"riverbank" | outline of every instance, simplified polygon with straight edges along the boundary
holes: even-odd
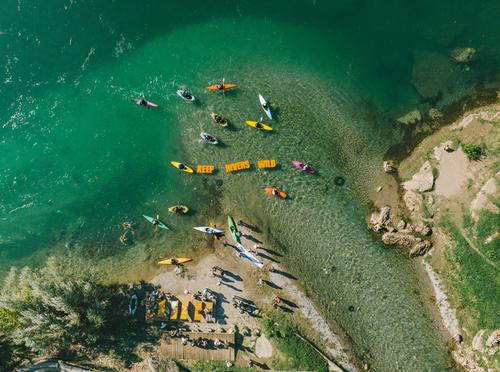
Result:
[[[500,310],[497,300],[499,296],[498,218],[500,197],[498,185],[499,180],[500,130],[500,104],[497,102],[468,111],[454,121],[430,134],[417,145],[407,157],[396,163],[390,162],[385,164],[387,173],[381,176],[377,187],[371,195],[375,211],[370,218],[369,223],[373,230],[381,234],[382,241],[389,246],[403,246],[411,257],[423,257],[419,260],[428,276],[424,278],[432,292],[428,296],[435,305],[454,350],[453,355],[456,362],[469,370],[479,371],[499,367],[495,354],[498,350],[498,314]]]

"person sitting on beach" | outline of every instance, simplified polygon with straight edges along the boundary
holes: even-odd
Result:
[[[181,340],[182,345],[187,345],[188,341],[188,338],[184,336],[183,337],[182,335]]]
[[[217,337],[214,341],[214,347],[219,348],[222,344],[222,343]]]

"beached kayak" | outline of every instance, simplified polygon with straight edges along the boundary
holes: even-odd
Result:
[[[226,83],[222,84],[216,84],[208,86],[207,89],[213,91],[219,91],[232,89],[237,87],[237,85],[235,84]]]
[[[296,160],[293,160],[291,163],[297,168],[310,174],[314,174],[316,171],[316,170],[307,164]],[[306,166],[305,168],[304,170],[304,166]]]
[[[182,163],[174,161],[171,161],[170,164],[176,168],[184,172],[189,173],[194,173],[194,170],[188,166]]]
[[[179,97],[180,97],[184,100],[191,103],[195,101],[195,97],[191,94],[185,90],[177,90],[176,92]]]
[[[229,123],[228,120],[218,113],[212,112],[210,115],[214,121],[222,127],[227,127]]]
[[[181,264],[193,261],[193,259],[191,258],[168,258],[170,259],[165,259],[161,261],[158,262],[158,264],[165,265],[174,265]]]
[[[165,223],[158,219],[145,215],[142,216],[151,223],[159,227],[160,228],[164,229],[169,230],[169,228]],[[157,221],[157,224],[155,224],[155,221]]]
[[[223,231],[218,229],[206,226],[201,226],[203,227],[194,227],[195,230],[206,233],[212,235],[221,234],[225,233]]]
[[[272,120],[272,115],[269,104],[267,102],[261,94],[259,94],[259,100],[262,108],[268,117]]]
[[[216,145],[219,143],[218,139],[214,136],[206,132],[202,132],[200,135],[200,136],[204,142],[209,144]]]
[[[138,99],[133,99],[132,101],[138,105],[140,106],[153,107],[153,108],[158,107],[158,105],[152,102],[146,100]]]
[[[265,191],[268,195],[275,196],[281,198],[286,198],[287,196],[288,195],[284,192],[273,187],[267,187],[266,189],[265,187]]]
[[[241,257],[244,257],[259,268],[260,269],[264,268],[264,264],[261,263],[260,260],[251,253],[240,243],[236,243],[236,249]]]
[[[235,242],[236,243],[240,243],[240,234],[235,223],[234,219],[230,216],[228,216],[228,226],[232,237]]]
[[[246,121],[246,124],[255,128],[267,131],[272,131],[273,129],[273,128],[263,123],[255,121]]]
[[[187,206],[181,205],[176,205],[168,208],[168,211],[175,214],[186,214],[189,212],[189,208]]]

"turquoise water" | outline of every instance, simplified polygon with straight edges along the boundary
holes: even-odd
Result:
[[[142,5],[134,2],[60,1],[43,6],[21,1],[5,1],[0,4],[0,127],[1,131],[0,184],[0,273],[4,273],[11,265],[38,264],[50,253],[80,255],[113,273],[143,270],[158,258],[187,244],[194,251],[205,248],[206,242],[191,230],[191,226],[224,220],[225,212],[246,215],[267,228],[269,239],[287,253],[287,262],[329,316],[345,331],[357,356],[379,370],[439,370],[449,363],[448,353],[422,306],[413,269],[401,253],[383,249],[365,227],[366,200],[362,196],[379,170],[385,151],[403,140],[403,132],[392,120],[417,106],[426,109],[425,102],[443,105],[470,92],[474,84],[497,79],[500,54],[497,21],[500,7],[493,1],[404,4],[394,1],[377,2],[357,1],[195,1],[187,4],[152,1]],[[169,160],[221,165],[227,162],[249,159],[253,162],[267,158],[277,159],[283,168],[266,172],[252,170],[238,174],[188,177],[168,166]],[[244,125],[244,121],[260,118],[257,97],[259,91],[271,101],[275,110],[274,133],[262,133]],[[447,56],[452,47],[475,46],[481,58],[468,69],[453,64]],[[123,248],[117,241],[123,219],[138,223],[134,246]],[[140,215],[161,213],[174,231],[155,235]],[[308,160],[320,169],[318,177],[304,177],[287,166],[291,159]],[[271,184],[285,189],[292,199],[282,202],[264,197],[260,189]],[[184,219],[167,216],[166,208],[179,202],[192,206],[195,213]],[[237,82],[240,88],[223,96],[203,88],[219,81]],[[223,112],[234,124],[230,130],[219,129],[208,116],[212,110]],[[174,93],[183,84],[191,88],[199,102],[193,106],[182,102]],[[202,129],[215,134],[225,144],[219,148],[205,146],[198,141]],[[161,107],[151,111],[130,103],[130,99],[143,95]],[[346,185],[340,189],[332,184],[338,174],[346,178]],[[337,268],[326,276],[321,267]]]

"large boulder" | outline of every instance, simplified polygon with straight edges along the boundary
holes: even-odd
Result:
[[[388,225],[390,222],[390,214],[391,210],[389,206],[384,206],[380,211],[379,213],[376,212],[372,213],[370,220],[370,224],[371,224],[373,230],[377,232],[380,232],[388,229]]]
[[[452,50],[450,54],[452,59],[456,62],[459,63],[468,63],[474,60],[476,56],[477,51],[473,48],[468,47],[464,48],[456,48]]]
[[[386,173],[396,172],[396,167],[393,161],[389,160],[383,162],[383,168]]]
[[[398,122],[405,125],[412,125],[417,123],[421,121],[422,119],[422,115],[419,110],[416,109],[409,112],[405,115],[397,119]]]
[[[409,248],[414,246],[414,245],[422,240],[411,234],[398,232],[387,232],[382,235],[382,242],[387,245],[391,246],[396,245],[404,246]]]
[[[418,242],[412,247],[409,253],[410,257],[422,256],[426,254],[432,247],[432,243],[427,240],[423,240],[425,241]]]
[[[423,199],[422,195],[414,191],[408,191],[403,195],[403,199],[406,205],[406,206],[412,215],[413,216],[418,215],[420,212]]]
[[[432,190],[434,183],[434,178],[432,168],[432,166],[428,160],[422,166],[419,171],[419,172],[413,175],[412,179],[408,181],[403,184],[405,190],[410,191],[416,191],[423,192],[427,191]]]

